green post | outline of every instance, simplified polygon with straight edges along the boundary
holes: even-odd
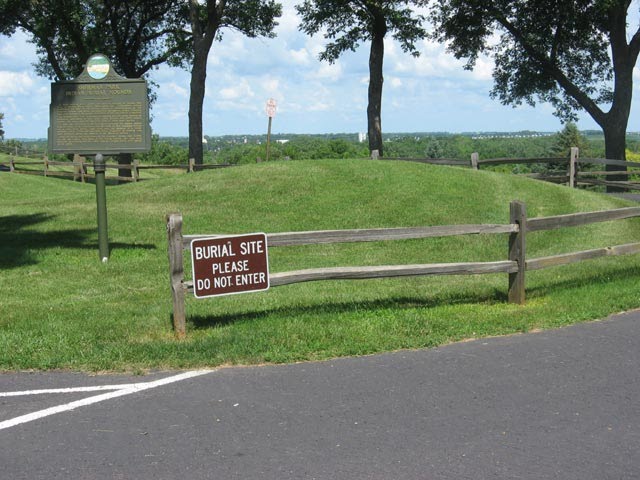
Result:
[[[268,123],[267,141],[266,150],[266,161],[268,162],[270,159],[270,140],[271,136],[272,118],[273,117],[269,116]]]
[[[96,182],[97,214],[98,226],[98,233],[99,255],[102,262],[107,262],[109,257],[108,231],[107,220],[106,194],[105,181],[105,161],[102,154],[96,154],[94,162],[94,167]]]

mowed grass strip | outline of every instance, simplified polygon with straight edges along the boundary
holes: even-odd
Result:
[[[521,332],[566,325],[640,307],[640,256],[608,258],[527,274],[527,303],[522,307],[506,303],[507,275],[421,277],[356,281],[328,281],[277,287],[266,292],[201,300],[187,297],[187,339],[176,340],[172,331],[165,221],[168,212],[182,212],[186,234],[270,232],[508,222],[510,200],[526,201],[529,217],[616,208],[630,205],[620,199],[497,173],[408,163],[344,160],[267,163],[175,176],[142,183],[107,188],[111,258],[106,265],[98,260],[94,185],[0,172],[0,369],[135,370],[300,361],[433,346],[464,339]],[[320,267],[506,260],[507,235],[488,235],[370,243],[272,248],[269,253],[271,272]],[[640,223],[636,219],[532,234],[528,236],[528,256],[532,257],[640,241]]]

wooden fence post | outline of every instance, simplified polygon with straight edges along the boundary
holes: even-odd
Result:
[[[15,157],[12,155],[10,155],[9,164],[10,171],[11,173],[15,173]]]
[[[133,182],[138,182],[139,180],[139,171],[138,169],[139,165],[139,161],[138,159],[134,159],[132,164],[132,168],[133,172],[132,171]]]
[[[183,252],[182,221],[182,215],[177,213],[167,215],[168,251],[170,278],[170,285],[172,294],[173,306],[173,322],[174,330],[178,338],[183,338],[185,334],[186,313],[185,306],[185,291],[183,285],[184,275]]]
[[[72,162],[73,164],[73,182],[78,181],[78,180],[80,176],[80,168],[78,160],[79,155],[74,153]]]
[[[511,234],[509,238],[509,260],[518,262],[518,271],[514,273],[509,273],[509,280],[508,299],[509,303],[525,304],[525,282],[526,260],[526,239],[527,223],[526,206],[523,202],[517,201],[512,201],[510,205],[510,223],[519,225],[519,231]]]
[[[476,152],[475,152],[471,154],[471,166],[473,170],[478,170],[478,166],[479,154]]]
[[[44,172],[44,177],[47,177],[49,167],[48,156],[45,155],[43,161],[44,159],[44,169],[43,174]]]
[[[195,160],[194,158],[189,158],[188,171],[189,173],[193,173],[194,172]]]
[[[579,151],[578,147],[571,147],[569,165],[569,187],[574,189],[576,182],[577,161],[579,157]]]
[[[80,171],[81,179],[81,183],[86,183],[87,169],[86,162],[86,158],[82,156],[79,156],[81,165]]]
[[[80,155],[78,154],[74,154],[73,157],[73,163],[74,173],[73,180],[74,182],[79,180],[82,176],[81,172],[82,166],[79,161]]]

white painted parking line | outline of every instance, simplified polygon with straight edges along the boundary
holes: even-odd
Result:
[[[133,387],[135,384],[122,384],[118,385],[105,385],[99,386],[79,387],[48,389],[30,390],[26,391],[4,392],[0,392],[0,397],[4,397],[25,396],[46,394],[69,393],[78,393],[99,391],[112,390],[119,390]]]
[[[128,395],[135,393],[203,375],[210,373],[215,370],[199,370],[197,371],[192,371],[150,382],[119,385],[106,386],[94,387],[79,387],[82,388],[95,388],[93,391],[106,390],[116,390],[110,392],[42,410],[0,422],[0,430],[10,428],[21,424],[26,423],[55,414],[74,410],[77,408]],[[26,392],[8,392],[12,395],[5,396],[18,396],[19,393],[28,394],[33,394]],[[71,393],[67,391],[62,393]],[[58,392],[49,392],[52,393],[60,393]]]

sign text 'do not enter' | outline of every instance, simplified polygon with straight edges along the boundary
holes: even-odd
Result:
[[[267,243],[266,236],[263,232],[245,235],[198,239],[191,242],[191,247],[194,293],[197,298],[203,298],[222,295],[262,291],[269,288],[269,277]]]

